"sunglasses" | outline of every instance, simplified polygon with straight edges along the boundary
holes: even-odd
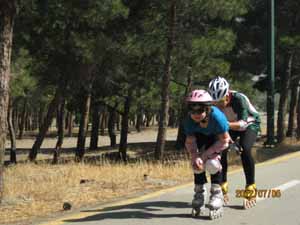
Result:
[[[210,106],[200,105],[191,105],[190,104],[189,109],[190,114],[201,114],[208,111],[209,107]]]

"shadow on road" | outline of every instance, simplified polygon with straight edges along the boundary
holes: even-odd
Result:
[[[237,210],[243,210],[244,211],[245,210],[242,205],[228,205],[225,207]]]
[[[191,218],[191,205],[185,202],[180,202],[158,201],[153,202],[145,202],[132,204],[124,206],[109,207],[102,209],[86,210],[81,212],[99,212],[99,214],[94,215],[83,218],[77,219],[64,220],[64,222],[79,222],[98,221],[108,219],[142,219],[165,218],[169,218],[173,217],[180,218]],[[174,213],[170,214],[166,213],[162,213],[165,208],[183,209],[183,208],[187,209],[185,214],[181,213]],[[209,216],[202,216],[197,218],[204,220],[209,220]]]

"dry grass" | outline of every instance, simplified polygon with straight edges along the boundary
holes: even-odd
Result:
[[[64,202],[70,202],[75,209],[89,204],[105,202],[122,196],[127,196],[140,191],[151,190],[188,181],[192,179],[192,174],[188,160],[183,160],[170,164],[158,164],[143,162],[127,165],[106,163],[100,166],[83,164],[51,165],[46,165],[24,164],[6,168],[5,173],[5,201],[0,207],[0,223],[6,223],[29,219],[48,215],[52,213],[62,211],[62,206]],[[80,180],[87,181],[81,184]],[[159,182],[161,181],[172,181],[170,182]],[[144,178],[146,173],[147,179]]]
[[[193,177],[189,161],[185,159],[180,160],[176,157],[167,164],[158,164],[143,162],[125,165],[105,163],[100,165],[78,164],[53,165],[45,164],[38,165],[32,164],[21,164],[11,167],[5,168],[5,198],[4,204],[0,205],[0,225],[23,220],[32,220],[38,217],[43,217],[63,210],[62,206],[64,202],[70,202],[74,208],[78,208],[89,205],[107,202],[120,197],[132,196],[133,194],[147,190],[154,190],[169,186],[192,181]],[[257,162],[259,162],[291,152],[299,151],[300,147],[300,143],[293,139],[287,139],[284,143],[277,148],[272,150],[263,148],[264,139],[254,147],[253,154]],[[140,134],[129,134],[130,141],[133,143],[143,140],[145,142],[155,142],[156,133],[151,130]],[[135,153],[144,153],[149,148],[154,149],[148,144],[143,143],[131,146]],[[231,152],[229,156],[229,162],[231,169],[240,164],[240,157]],[[23,141],[18,143],[19,147],[30,149],[32,140],[28,140],[28,143]],[[172,140],[176,138],[176,134],[175,129],[169,132],[169,139]],[[49,138],[48,143],[45,143],[45,148],[49,148],[54,145],[53,140]],[[70,138],[67,147],[74,147],[75,139]],[[89,180],[87,182],[80,184],[80,180]],[[174,156],[174,151],[169,153]],[[107,140],[102,137],[103,141]],[[146,173],[147,179],[144,178]],[[21,222],[22,225],[26,224]]]

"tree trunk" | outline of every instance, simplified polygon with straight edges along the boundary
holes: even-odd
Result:
[[[25,131],[31,131],[32,129],[32,124],[31,113],[28,108],[27,108],[25,116]]]
[[[145,112],[146,120],[146,127],[150,127],[150,123],[153,117],[152,113],[151,113],[148,111]]]
[[[16,164],[17,163],[16,158],[16,136],[12,121],[12,117],[13,107],[12,101],[13,100],[9,99],[8,114],[8,124],[10,139],[11,144],[10,155],[10,163]]]
[[[278,143],[282,143],[285,138],[285,117],[287,109],[287,104],[288,90],[291,74],[293,59],[293,54],[289,54],[288,59],[287,70],[286,74],[281,74],[281,81],[280,98],[278,108],[278,112],[277,129],[277,133]]]
[[[105,111],[104,124],[104,128],[107,129],[108,128],[108,124],[109,116],[107,111]]]
[[[173,108],[169,108],[169,114],[168,127],[172,127],[173,128],[175,127],[176,119],[175,110]]]
[[[16,102],[14,102],[13,109],[12,119],[13,123],[13,127],[15,131],[15,133],[17,133],[18,125],[18,121],[17,116],[18,118],[17,114],[18,116],[17,108],[18,106]]]
[[[43,124],[44,118],[45,105],[42,103],[40,103],[39,111],[38,120],[39,128],[39,132],[41,129]]]
[[[65,99],[63,98],[62,97],[61,101],[58,106],[57,111],[57,131],[58,137],[56,145],[54,151],[53,159],[52,163],[57,165],[60,154],[64,138],[64,134],[65,120]]]
[[[121,115],[117,114],[116,121],[116,125],[117,131],[120,131],[120,116]]]
[[[124,111],[122,115],[121,128],[120,140],[119,151],[121,159],[125,162],[127,162],[127,146],[128,128],[129,116],[131,101],[131,92],[125,99],[124,107]]]
[[[115,147],[116,145],[116,136],[115,129],[116,113],[115,108],[109,108],[109,114],[108,127],[108,131],[110,139],[111,144],[110,145],[111,147]]]
[[[106,114],[106,110],[105,110],[103,111],[102,112],[100,118],[100,133],[103,137],[105,134],[105,122],[106,118],[105,120]]]
[[[26,110],[27,100],[25,97],[24,100],[22,107],[22,110],[20,122],[19,127],[19,137],[17,138],[21,139],[23,138],[24,128],[25,128]]]
[[[158,160],[162,159],[164,151],[165,145],[166,134],[168,117],[169,105],[169,89],[171,74],[171,61],[172,51],[174,47],[175,37],[176,14],[176,0],[171,0],[170,10],[169,33],[168,38],[166,54],[166,59],[164,73],[162,81],[161,92],[161,104],[160,113],[159,126],[156,145],[155,152],[155,159]]]
[[[68,112],[68,118],[69,116],[68,121],[68,137],[72,137],[73,131],[73,122],[74,118],[72,112]]]
[[[60,101],[61,97],[62,90],[59,89],[63,88],[59,86],[56,91],[55,95],[48,107],[48,111],[46,116],[42,124],[39,132],[37,136],[33,146],[29,154],[29,157],[30,161],[34,161],[36,159],[38,151],[40,148],[42,144],[46,134],[52,122],[55,112]]]
[[[12,43],[14,21],[16,10],[16,2],[13,0],[2,0],[0,3],[0,204],[3,199],[4,181],[3,177],[4,173],[4,162],[5,146],[7,130],[7,121],[8,103],[9,93],[10,71]]]
[[[26,106],[25,120],[24,127],[24,131],[26,131],[30,130],[30,127],[29,116],[30,118],[29,113],[27,108]]]
[[[298,91],[298,95],[297,110],[297,128],[296,133],[297,139],[300,139],[300,90]]]
[[[299,74],[292,79],[291,80],[291,96],[290,100],[289,113],[288,128],[286,136],[288,137],[292,137],[294,132],[294,130],[296,123],[295,117],[296,113],[296,109],[298,93],[298,86],[300,78]]]
[[[186,137],[184,131],[183,121],[187,114],[187,109],[185,101],[185,99],[188,94],[191,90],[192,84],[192,71],[189,71],[187,79],[187,87],[186,85],[185,93],[182,99],[182,101],[179,118],[179,126],[177,135],[176,144],[175,146],[177,150],[184,148],[185,140]]]
[[[38,112],[34,111],[31,116],[32,116],[31,121],[32,119],[32,131],[35,131],[37,129],[38,125],[38,121],[37,117],[38,119],[37,113]]]
[[[100,120],[100,107],[99,103],[94,103],[92,109],[92,127],[90,143],[90,149],[97,149],[98,147],[99,128]]]
[[[141,127],[143,123],[143,107],[139,102],[137,109],[137,115],[135,129],[136,127],[137,132],[141,132]]]
[[[64,112],[66,113],[64,125],[65,126],[64,129],[65,130],[69,129],[68,128],[69,118],[70,114],[68,110]]]
[[[136,126],[136,122],[135,115],[131,116],[129,120],[130,121],[129,125],[130,123],[130,126],[134,126],[135,127]]]
[[[76,161],[82,161],[85,153],[85,144],[87,132],[87,130],[89,119],[89,114],[91,102],[91,95],[92,83],[89,83],[88,85],[88,89],[86,93],[85,100],[82,108],[81,115],[79,131],[78,136],[76,152]]]

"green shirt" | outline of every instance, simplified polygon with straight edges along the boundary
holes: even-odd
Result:
[[[260,124],[261,122],[259,114],[249,100],[248,97],[243,94],[238,92],[232,91],[231,93],[232,95],[231,100],[228,106],[226,107],[231,107],[233,112],[235,113],[236,121],[242,120],[247,121],[250,117],[254,118],[254,122],[250,125],[247,127],[249,128],[256,132],[260,132]],[[227,117],[227,113],[225,113],[226,115]]]

